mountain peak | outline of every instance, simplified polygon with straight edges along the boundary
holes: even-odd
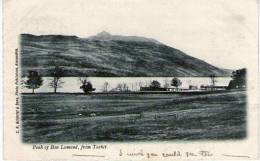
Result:
[[[105,31],[103,31],[99,33],[95,36],[100,37],[108,37],[112,36],[109,32]]]
[[[94,40],[109,41],[113,40],[120,41],[130,42],[128,41],[137,42],[150,42],[158,44],[162,44],[156,40],[149,38],[142,37],[138,36],[127,36],[117,35],[113,35],[107,32],[107,31],[103,31],[99,33],[94,36],[87,37],[89,38],[87,39]]]

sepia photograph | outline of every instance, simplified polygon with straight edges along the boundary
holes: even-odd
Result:
[[[207,160],[250,160],[259,158],[259,89],[258,2],[254,0],[195,0],[79,0],[75,1],[63,0],[4,0],[4,13],[3,37],[4,99],[4,157],[8,160],[45,160],[128,161]]]
[[[21,34],[20,38],[21,46],[20,52],[22,77],[22,138],[25,143],[50,142],[109,141],[124,141],[175,140],[202,140],[209,139],[213,140],[242,139],[246,137],[246,68],[234,69],[219,68],[185,53],[180,50],[164,44],[153,38],[148,38],[137,36],[131,36],[113,35],[103,30],[102,32],[84,39],[76,36],[52,35],[41,35]]]

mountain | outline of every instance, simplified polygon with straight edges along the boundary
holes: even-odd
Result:
[[[96,35],[86,38],[80,38],[76,36],[50,35],[42,35],[38,36],[29,34],[21,34],[21,57],[22,75],[25,76],[29,70],[36,70],[43,76],[50,76],[50,72],[54,66],[59,66],[63,68],[65,76],[127,76],[131,77],[136,76],[177,76],[181,77],[202,76],[207,76],[214,74],[217,76],[230,76],[230,70],[222,69],[209,64],[199,59],[190,56],[179,50],[163,44],[153,39],[134,36],[128,36],[112,35],[106,32],[102,32]]]
[[[124,36],[116,35],[112,35],[109,33],[105,31],[103,31],[94,36],[89,37],[88,39],[93,40],[110,41],[123,41],[127,42],[127,41],[144,42],[150,42],[158,44],[162,44],[161,43],[154,39],[142,37],[136,36]]]

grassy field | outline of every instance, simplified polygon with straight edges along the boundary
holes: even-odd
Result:
[[[41,94],[30,94],[22,95],[22,121],[23,141],[27,143],[52,142],[108,141],[133,141],[166,140],[205,140],[209,139],[214,140],[241,139],[246,137],[246,91],[232,91],[234,92],[224,93],[185,96],[178,94],[129,94],[121,95],[117,94],[101,95],[50,94],[43,95]]]

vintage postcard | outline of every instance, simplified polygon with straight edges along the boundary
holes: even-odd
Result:
[[[258,7],[257,0],[101,0],[4,0],[4,156],[6,160],[92,160],[102,161],[185,160],[252,160],[259,157],[259,135],[258,38]]]

